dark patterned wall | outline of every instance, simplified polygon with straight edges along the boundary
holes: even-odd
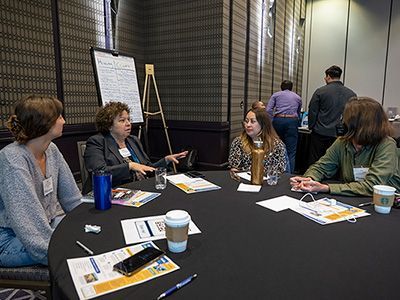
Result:
[[[230,114],[230,100],[228,99],[230,96],[230,68],[230,54],[231,56],[230,48],[230,44],[229,40],[231,27],[230,26],[230,14],[231,12],[230,7],[230,3],[228,0],[224,0],[223,2],[222,23],[223,21],[222,34],[222,64],[221,89],[222,89],[221,96],[221,113],[227,116],[227,121],[229,121],[231,117]]]
[[[65,115],[67,124],[72,124],[89,123],[93,122],[95,112],[98,106],[98,101],[96,92],[95,83],[89,50],[91,46],[100,47],[104,48],[105,44],[104,33],[104,12],[102,0],[59,0],[60,35],[63,78],[65,109]]]
[[[23,96],[32,93],[46,94],[56,96],[56,74],[55,69],[52,24],[51,8],[50,1],[46,0],[19,1],[11,0],[0,0],[0,7],[1,20],[0,29],[0,129],[5,127],[5,123],[13,110],[13,104]]]
[[[306,9],[306,0],[296,1],[296,8],[299,4],[299,16],[297,34],[297,58],[298,56],[297,65],[297,71],[295,83],[294,88],[299,95],[302,95],[302,80],[303,76],[304,48],[305,25]],[[304,100],[303,106],[305,102]]]
[[[298,72],[300,55],[302,57],[300,48],[302,44],[301,40],[298,39],[302,37],[302,29],[300,17],[301,10],[302,1],[286,0],[286,13],[285,40],[284,63],[283,80],[287,79],[292,81],[295,83],[294,86],[293,91],[298,92],[297,86],[299,85],[298,78]]]
[[[250,2],[250,11],[249,34],[249,49],[248,56],[249,54],[248,77],[248,109],[254,101],[259,100],[260,92],[260,82],[261,60],[260,54],[262,49],[262,0],[254,0]]]
[[[272,93],[279,91],[282,80],[289,79],[294,82],[294,91],[300,92],[303,55],[303,38],[304,27],[300,17],[305,15],[305,0],[287,0],[275,1],[275,8],[270,9],[270,0],[248,0],[246,1],[233,1],[233,10],[232,79],[232,94],[231,103],[232,107],[231,118],[231,139],[239,134],[242,130],[241,123],[246,107],[239,108],[241,101],[247,100],[247,109],[251,103],[259,98],[264,101],[268,101]],[[246,54],[249,62],[246,67]],[[234,91],[237,84],[239,91]],[[247,91],[241,90],[247,86]],[[248,16],[247,7],[250,9]],[[264,3],[264,14],[262,9]],[[245,51],[248,46],[248,52]],[[249,15],[249,23],[247,18]]]
[[[113,41],[116,49],[135,57],[140,90],[143,91],[145,63],[154,64],[157,83],[166,120],[173,124],[172,133],[178,141],[189,121],[193,124],[208,124],[207,130],[218,132],[222,142],[214,147],[225,147],[229,139],[239,134],[242,129],[241,123],[244,112],[255,99],[268,100],[271,94],[279,89],[281,80],[287,77],[293,78],[298,92],[301,86],[301,80],[304,27],[300,19],[305,17],[305,0],[276,0],[274,14],[269,16],[269,0],[196,0],[190,1],[168,0],[151,0],[147,1],[119,0],[111,3],[118,3],[113,16]],[[12,103],[26,93],[36,92],[53,95],[60,94],[64,96],[67,134],[74,135],[80,124],[89,123],[82,134],[92,133],[95,128],[91,125],[98,103],[89,51],[90,46],[105,47],[105,29],[103,0],[58,0],[20,1],[2,0],[0,6],[2,16],[0,36],[1,44],[0,129],[4,127],[4,122],[10,112]],[[56,25],[58,20],[52,14],[51,2],[58,4],[59,44],[53,45],[53,31],[52,18]],[[151,110],[158,110],[152,85]],[[222,163],[225,158],[222,150],[220,160],[214,158],[212,164]],[[295,36],[301,36],[301,42],[296,44]],[[194,135],[199,130],[191,129]],[[300,51],[295,53],[290,47]],[[59,63],[61,68],[55,71]]]
[[[243,119],[243,109],[240,104],[244,102],[245,92],[244,90],[245,86],[245,67],[247,19],[247,6],[246,1],[233,1],[232,11],[233,9],[232,20],[232,53],[231,96],[231,138],[236,136],[241,132],[242,128],[241,123]]]
[[[144,79],[144,63],[155,64],[155,74],[166,118],[170,120],[184,120],[218,122],[228,120],[228,77],[231,76],[230,102],[232,129],[233,133],[238,132],[243,113],[240,103],[246,100],[248,104],[260,97],[265,100],[278,89],[281,80],[288,77],[296,81],[296,86],[300,87],[298,74],[302,67],[302,55],[289,50],[293,45],[293,38],[305,29],[299,25],[300,9],[305,9],[305,1],[276,1],[276,21],[272,39],[261,30],[267,30],[267,12],[262,16],[263,0],[231,1],[227,0],[213,1],[136,1],[120,0],[118,7],[114,34],[116,48],[135,57],[141,91]],[[4,127],[4,119],[8,116],[11,104],[23,94],[33,92],[56,95],[54,57],[50,3],[43,1],[1,1],[3,16],[1,36],[2,40],[1,105],[0,127]],[[103,0],[58,0],[59,13],[61,57],[66,119],[68,124],[91,123],[97,107],[97,98],[89,52],[89,46],[105,47]],[[229,49],[229,35],[232,29],[232,50]],[[232,2],[232,23],[229,19]],[[231,63],[231,74],[228,74],[228,64]],[[229,50],[233,56],[229,63]],[[24,18],[33,14],[36,18]],[[248,65],[245,71],[246,55]],[[242,90],[247,84],[247,91]],[[300,42],[300,52],[303,46]],[[248,6],[250,10],[248,20]]]
[[[222,93],[222,68],[223,54],[222,50],[223,6],[223,1],[210,0],[184,1],[153,0],[144,2],[147,16],[145,54],[146,61],[154,64],[156,80],[165,115],[167,120],[184,120],[214,122],[227,121],[227,114],[223,112],[221,103]],[[152,103],[156,103],[154,98]]]
[[[115,33],[115,48],[122,52],[135,58],[136,67],[138,76],[138,81],[141,91],[143,91],[143,85],[145,76],[144,65],[146,63],[144,56],[146,49],[145,47],[146,35],[144,34],[146,17],[144,10],[144,1],[119,0],[116,20]]]
[[[286,0],[285,5],[285,16],[284,21],[285,19],[284,34],[284,40],[283,63],[283,75],[282,79],[293,80],[293,61],[294,55],[293,50],[293,29],[294,25],[293,12],[293,6],[294,0]]]
[[[274,40],[275,32],[274,34],[275,26],[275,16],[273,7],[270,8],[270,4],[269,1],[265,1],[264,24],[263,55],[263,67],[261,71],[262,72],[261,93],[261,99],[266,103],[270,97],[272,93],[273,71],[274,63],[273,59],[274,53]]]
[[[274,39],[275,43],[273,62],[274,66],[273,71],[272,94],[273,93],[280,90],[280,85],[283,78],[284,57],[285,45],[285,33],[286,1],[276,1],[276,18]]]

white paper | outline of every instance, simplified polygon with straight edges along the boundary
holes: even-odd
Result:
[[[192,179],[184,174],[177,174],[175,175],[171,175],[167,176],[167,178],[170,182],[174,184],[183,183],[187,182],[191,180]]]
[[[89,299],[131,286],[139,284],[174,271],[180,269],[177,265],[165,255],[161,257],[151,264],[129,277],[123,275],[118,272],[113,270],[113,266],[117,263],[142,250],[147,247],[152,247],[157,248],[154,243],[149,242],[143,244],[126,247],[105,253],[91,256],[69,259],[67,261],[68,266],[75,288],[80,299]]]
[[[189,194],[192,193],[208,191],[220,189],[222,188],[202,178],[191,178],[184,174],[176,174],[178,175],[173,175],[167,176],[167,179],[174,185],[185,192]]]
[[[143,123],[143,117],[140,93],[137,80],[137,76],[135,62],[135,58],[122,55],[115,56],[111,53],[94,50],[94,60],[96,68],[96,73],[99,85],[99,91],[101,95],[101,99],[103,105],[111,101],[117,101],[125,103],[130,107],[130,119],[131,123]]]
[[[257,202],[255,203],[257,204],[264,207],[272,210],[276,212],[279,212],[283,210],[288,209],[294,206],[298,206],[298,204],[299,200],[289,196],[284,195],[274,198]]]
[[[248,180],[246,181],[251,181],[251,176],[250,172],[240,172],[235,174],[243,179]],[[266,178],[264,175],[263,180],[267,180],[267,176]]]
[[[237,191],[246,192],[259,192],[262,186],[260,185],[255,185],[240,183],[238,187]]]
[[[165,228],[164,219],[165,215],[161,215],[157,216],[153,216],[140,218],[121,220],[121,224],[126,244],[130,244],[142,242],[162,239],[166,238],[165,233]],[[188,235],[202,233],[199,229],[194,223],[193,221],[190,221]]]

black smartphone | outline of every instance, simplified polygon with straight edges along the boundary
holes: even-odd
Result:
[[[134,255],[129,257],[113,266],[114,270],[119,272],[126,276],[130,276],[139,271],[145,266],[151,263],[161,256],[165,254],[165,252],[161,250],[157,249],[153,247],[148,247]]]
[[[189,177],[196,178],[204,178],[205,176],[205,175],[199,172],[195,171],[189,171],[186,173]]]

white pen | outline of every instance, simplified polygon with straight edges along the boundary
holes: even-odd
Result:
[[[93,255],[94,253],[94,252],[80,242],[78,241],[76,241],[76,244],[86,251],[88,254]]]

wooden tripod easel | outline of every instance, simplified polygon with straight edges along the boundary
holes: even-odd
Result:
[[[161,115],[161,117],[163,124],[165,134],[170,154],[173,154],[171,146],[167,129],[168,129],[165,119],[163,111],[154,74],[154,64],[145,64],[145,69],[146,75],[145,79],[143,96],[142,105],[145,117],[145,126],[146,134],[148,131],[148,124],[149,116]],[[159,111],[153,112],[149,112],[150,104],[150,84],[152,80],[153,82],[159,108]],[[140,140],[141,134],[142,126],[140,126],[138,136]],[[177,173],[176,167],[174,162],[173,164],[174,172]]]

